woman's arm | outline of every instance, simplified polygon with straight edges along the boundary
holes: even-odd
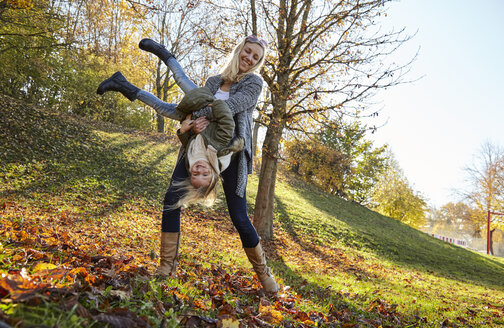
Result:
[[[246,77],[244,77],[245,81],[243,81],[243,85],[232,95],[230,95],[229,99],[225,101],[229,108],[233,116],[234,116],[238,113],[242,112],[257,104],[258,99],[261,93],[263,81],[260,77],[254,74],[251,74]]]
[[[229,108],[233,116],[250,108],[251,107],[256,105],[262,89],[263,81],[258,75],[250,74],[243,78],[243,80],[237,83],[241,84],[236,92],[230,95],[229,99],[225,101]],[[212,119],[212,109],[208,107],[194,113],[195,117],[205,116]],[[206,86],[215,82],[213,79],[217,77],[212,77],[207,80]]]

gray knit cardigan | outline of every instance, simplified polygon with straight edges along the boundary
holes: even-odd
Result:
[[[251,73],[243,77],[239,82],[235,83],[230,87],[229,98],[226,102],[232,112],[235,122],[235,136],[239,136],[243,138],[245,142],[244,149],[237,154],[238,164],[238,171],[236,195],[244,197],[246,189],[247,179],[247,175],[252,173],[252,161],[253,157],[252,150],[252,114],[255,108],[262,89],[263,81],[259,75]],[[206,82],[205,86],[209,88],[214,95],[224,82],[220,75],[216,75],[209,78]],[[195,113],[196,117],[204,116],[211,117],[211,108],[205,108]]]

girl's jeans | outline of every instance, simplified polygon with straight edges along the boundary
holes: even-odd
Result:
[[[149,106],[153,108],[161,115],[172,119],[176,119],[179,117],[175,115],[175,109],[178,104],[164,102],[158,98],[154,95],[146,91],[140,90],[137,94],[137,99],[141,101]],[[181,89],[185,93],[198,87],[187,77],[182,68],[175,58],[176,57],[170,57],[165,63],[169,68],[172,72],[176,83]]]

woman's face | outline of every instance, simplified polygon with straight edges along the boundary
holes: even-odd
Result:
[[[258,44],[254,43],[246,42],[239,55],[239,72],[242,73],[249,71],[252,68],[259,62],[263,55],[263,48]]]
[[[210,185],[212,179],[211,168],[208,162],[201,160],[196,161],[190,169],[191,176],[190,177],[190,181],[191,185],[195,187],[195,188],[206,187]]]

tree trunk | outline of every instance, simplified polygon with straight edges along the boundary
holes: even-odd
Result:
[[[162,133],[165,131],[165,124],[164,117],[162,115],[156,114],[157,122],[157,132]]]
[[[163,91],[162,84],[161,65],[162,61],[158,59],[156,70],[156,78],[155,82],[156,90],[156,94],[159,99],[162,99],[162,93]],[[162,133],[165,131],[164,128],[165,124],[164,119],[164,117],[158,114],[157,115],[157,132]]]
[[[255,120],[254,121],[252,138],[252,152],[253,156],[255,156],[257,152],[258,133],[259,131],[260,124],[259,119]]]
[[[281,120],[272,120],[268,128],[263,145],[262,152],[262,160],[260,173],[260,177],[254,212],[254,225],[259,235],[264,239],[271,239],[273,236],[273,221],[274,195],[277,169],[278,153],[279,145],[282,135],[285,123]]]
[[[489,240],[490,248],[490,254],[493,255],[494,255],[493,246],[493,236],[495,229],[491,229],[493,230],[490,230],[490,242]]]
[[[164,63],[158,58],[156,68],[156,79],[155,84],[157,97],[166,101],[166,95],[167,91],[164,89],[164,85],[162,81],[161,67]],[[165,133],[165,120],[163,116],[157,114],[157,132],[161,133]],[[165,33],[166,27],[166,21],[167,17],[166,12],[162,18],[161,25],[161,29],[160,34],[162,39]],[[165,82],[167,85],[168,74],[167,72],[165,78]]]

